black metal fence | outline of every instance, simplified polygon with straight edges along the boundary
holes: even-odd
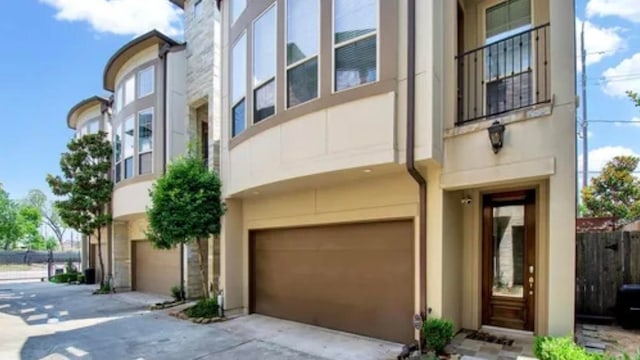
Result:
[[[549,42],[548,30],[551,24],[547,23],[493,42],[481,47],[461,54],[456,57],[458,68],[458,125],[474,121],[539,104],[550,102],[551,97],[548,78],[549,68],[548,64]]]
[[[47,278],[55,274],[56,269],[63,269],[69,261],[78,269],[81,261],[81,257],[80,252],[76,251],[57,252],[47,251],[40,251],[22,250],[20,251],[0,251],[0,281],[5,280],[19,280]]]

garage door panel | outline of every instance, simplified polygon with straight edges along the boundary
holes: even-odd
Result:
[[[395,341],[410,341],[413,337],[411,322],[413,310],[413,250],[414,242],[412,221],[341,225],[310,228],[272,230],[255,232],[252,237],[252,312]]]
[[[170,288],[175,285],[179,285],[180,266],[179,249],[177,248],[166,250],[155,249],[149,241],[136,241],[133,243],[135,256],[134,272],[135,280],[134,286],[136,291],[153,293],[166,295],[170,295]]]

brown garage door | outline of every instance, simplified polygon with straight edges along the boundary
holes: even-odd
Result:
[[[301,228],[268,230],[252,232],[251,241],[251,312],[398,342],[407,342],[413,339],[412,320],[414,291],[413,225],[412,221],[396,221]]]
[[[139,291],[166,295],[170,295],[170,288],[175,285],[179,285],[180,269],[179,248],[168,250],[163,250],[155,249],[149,241],[133,241],[134,257],[134,290]]]

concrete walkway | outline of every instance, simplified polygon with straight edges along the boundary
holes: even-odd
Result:
[[[226,322],[206,325],[195,324],[168,316],[169,310],[150,312],[147,306],[164,298],[135,293],[126,293],[110,295],[90,295],[95,286],[61,285],[45,283],[0,284],[0,359],[209,359],[301,359],[305,360],[340,359],[394,359],[401,349],[400,345],[256,315],[240,317]]]

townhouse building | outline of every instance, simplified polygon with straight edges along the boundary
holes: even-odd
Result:
[[[185,282],[196,285],[198,273],[189,268],[195,250],[160,255],[143,240],[148,187],[171,159],[183,152],[188,142],[197,138],[208,165],[221,175],[226,212],[219,239],[208,240],[208,284],[222,291],[227,314],[256,313],[398,342],[407,342],[419,336],[411,324],[414,314],[452,319],[457,329],[501,328],[536,334],[566,335],[574,330],[575,212],[575,14],[573,1],[529,0],[386,1],[382,0],[174,0],[185,13],[185,43],[178,43],[154,31],[125,45],[108,63],[104,75],[105,89],[114,93],[113,112],[109,119],[115,147],[114,223],[110,242],[115,283],[134,290],[161,291],[180,279],[165,275],[183,259]],[[91,115],[84,115],[83,105],[73,111],[76,129],[103,104],[94,100]],[[138,97],[136,88],[149,89],[147,77],[153,79],[153,95]]]
[[[220,0],[222,20],[221,174],[226,207],[220,250],[220,283],[228,312],[261,314],[404,343],[418,336],[411,323],[414,314],[449,318],[458,329],[505,328],[539,334],[568,335],[574,328],[575,198],[575,86],[574,1],[528,0],[395,1],[375,0]]]

